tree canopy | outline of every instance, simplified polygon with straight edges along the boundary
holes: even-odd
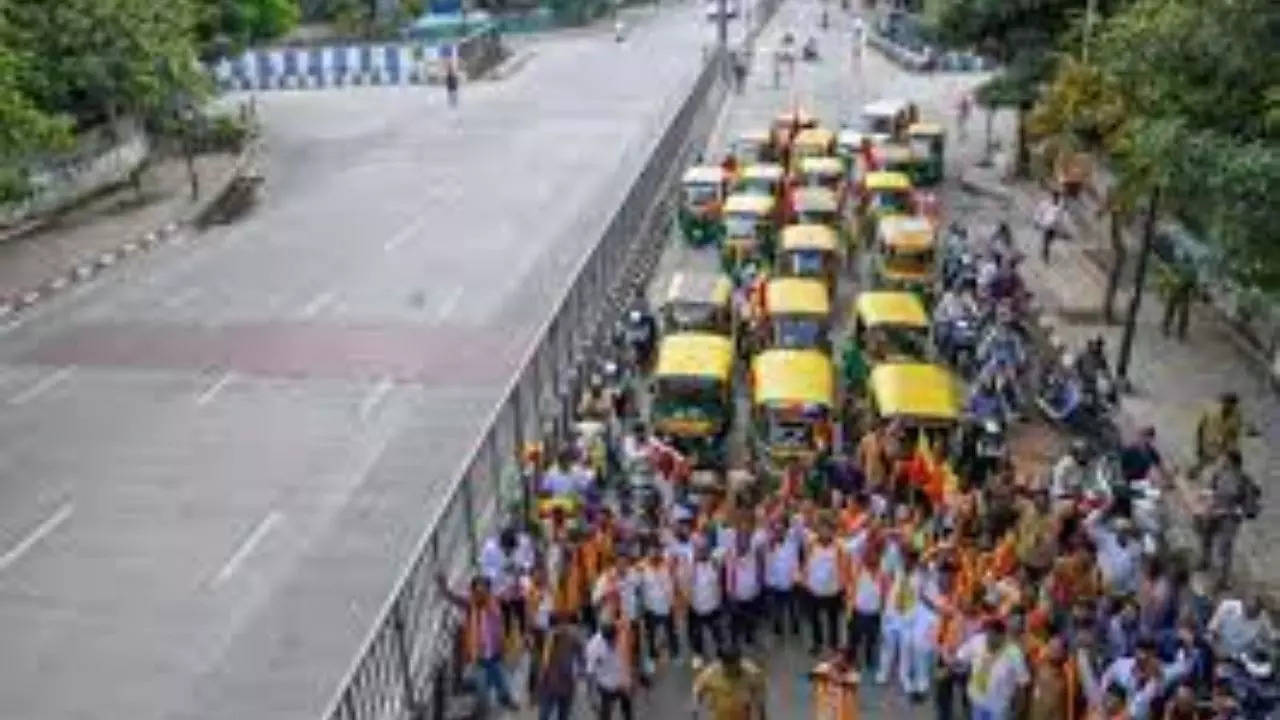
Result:
[[[1280,36],[1280,12],[1270,0],[1133,0],[1100,25],[1091,41],[1088,62],[1076,58],[1068,44],[1031,117],[1030,130],[1039,137],[1104,154],[1112,163],[1130,207],[1137,197],[1159,186],[1165,205],[1205,236],[1218,244],[1232,271],[1247,283],[1280,289],[1280,237],[1268,215],[1280,187],[1280,52],[1273,39]]]

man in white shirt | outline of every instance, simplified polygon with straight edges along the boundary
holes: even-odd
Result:
[[[675,563],[664,553],[661,545],[655,542],[651,545],[649,555],[641,569],[641,596],[644,613],[647,647],[651,663],[657,663],[658,630],[663,628],[668,652],[674,658],[679,656],[679,642],[675,628],[674,609],[676,585]]]
[[[795,588],[796,574],[799,567],[799,542],[790,534],[784,521],[778,520],[773,526],[764,549],[766,602],[775,635],[781,638],[789,622],[790,635],[799,635],[799,618]]]
[[[1062,220],[1063,210],[1062,196],[1056,189],[1050,197],[1041,203],[1036,212],[1035,219],[1035,224],[1042,234],[1042,244],[1041,253],[1043,262],[1047,265],[1050,261],[1050,251],[1052,243],[1058,233],[1058,229]]]
[[[600,696],[600,718],[607,720],[612,717],[614,705],[618,706],[624,719],[629,720],[633,719],[631,694],[632,684],[629,660],[618,646],[618,630],[612,623],[604,623],[588,643],[585,651],[587,676]]]
[[[695,555],[690,567],[685,593],[690,602],[687,623],[688,640],[694,656],[693,660],[694,666],[701,666],[704,653],[703,635],[704,630],[710,634],[717,650],[724,643],[720,623],[723,598],[723,570],[719,561],[711,555],[709,547],[702,540],[695,543]]]
[[[738,646],[754,644],[756,622],[761,610],[762,582],[764,571],[762,555],[751,543],[751,534],[740,528],[736,535],[734,546],[724,556],[725,583],[729,609],[729,640]]]
[[[1169,690],[1186,676],[1190,669],[1189,656],[1185,650],[1180,650],[1174,663],[1163,664],[1157,655],[1154,641],[1145,638],[1140,640],[1133,655],[1115,659],[1095,683],[1090,673],[1082,673],[1081,682],[1090,703],[1101,708],[1106,700],[1105,693],[1109,687],[1116,686],[1123,688],[1127,712],[1131,720],[1149,720],[1152,702]],[[1183,642],[1191,643],[1194,638],[1186,637]],[[1081,667],[1086,668],[1089,663],[1082,663]]]
[[[826,639],[830,650],[839,649],[839,624],[841,592],[841,567],[844,561],[844,549],[835,541],[829,521],[822,521],[818,529],[816,541],[807,547],[803,561],[802,576],[809,600],[809,612],[813,643],[812,654],[819,654],[824,646],[823,621],[825,617],[827,630]]]
[[[870,673],[874,666],[879,645],[884,597],[888,590],[889,579],[882,568],[880,551],[874,548],[864,548],[859,558],[854,564],[848,592],[851,611],[848,624],[848,645],[854,656],[854,663],[860,662],[862,673]]]
[[[902,553],[903,565],[890,573],[884,604],[880,656],[875,681],[879,684],[886,684],[894,668],[895,658],[897,663],[898,679],[905,693],[912,696],[917,693],[912,675],[913,650],[912,637],[917,614],[922,604],[920,599],[923,582],[923,576],[918,560],[918,555],[914,549],[908,548]]]
[[[504,632],[509,635],[515,625],[522,636],[526,631],[526,610],[519,579],[531,571],[534,563],[534,552],[531,540],[523,533],[518,533],[514,527],[507,527],[496,537],[489,538],[482,549],[479,561],[481,572],[489,581],[493,594],[498,598],[502,611]]]
[[[984,632],[977,633],[959,647],[956,653],[956,662],[968,668],[969,680],[967,692],[971,703],[973,720],[1005,720],[1010,717],[1013,698],[1016,692],[1030,683],[1031,676],[1021,649],[1007,637],[1004,621],[997,617],[988,621]]]
[[[1222,656],[1234,657],[1246,652],[1259,645],[1268,646],[1274,637],[1270,620],[1260,597],[1254,596],[1246,603],[1238,599],[1224,599],[1215,611],[1208,624],[1208,632],[1216,653]]]
[[[555,498],[572,496],[580,492],[582,482],[579,469],[575,466],[573,453],[569,450],[563,450],[558,456],[555,465],[547,470],[542,478],[541,491]]]
[[[1105,509],[1097,509],[1084,519],[1084,528],[1095,545],[1097,562],[1102,581],[1109,595],[1129,595],[1137,592],[1140,578],[1139,571],[1142,554],[1141,544],[1137,541],[1132,523],[1123,517],[1112,520],[1114,527],[1108,527],[1104,521]]]

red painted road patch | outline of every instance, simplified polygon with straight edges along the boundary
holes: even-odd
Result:
[[[507,336],[477,329],[444,326],[422,327],[399,325],[339,325],[296,323],[249,323],[210,327],[175,324],[106,324],[79,326],[46,341],[22,358],[23,362],[59,365],[234,371],[239,374],[275,377],[388,378],[396,381],[459,385],[498,382],[509,376],[513,365]]]

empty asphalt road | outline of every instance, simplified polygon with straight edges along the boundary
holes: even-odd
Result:
[[[574,262],[595,239],[695,78],[709,31],[698,6],[644,12],[622,45],[604,28],[537,42],[530,62],[508,80],[464,85],[458,109],[448,110],[440,87],[371,88],[267,93],[257,99],[267,127],[266,201],[241,222],[133,260],[91,283],[56,297],[0,331],[0,718],[22,720],[317,717],[345,671],[418,537],[565,281]]]

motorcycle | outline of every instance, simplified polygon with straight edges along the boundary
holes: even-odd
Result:
[[[1248,720],[1267,720],[1280,708],[1280,681],[1277,677],[1270,653],[1261,648],[1222,660],[1218,663],[1215,674],[1219,680],[1225,682],[1238,702],[1241,715]]]
[[[802,59],[807,62],[812,62],[817,61],[819,57],[816,40],[813,38],[809,38],[806,42],[802,49]]]
[[[971,378],[976,370],[975,358],[979,342],[980,328],[978,318],[967,316],[956,319],[950,323],[947,333],[947,354],[952,365],[962,377]]]

